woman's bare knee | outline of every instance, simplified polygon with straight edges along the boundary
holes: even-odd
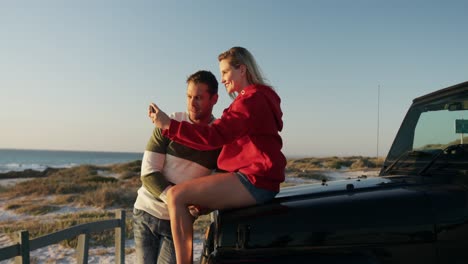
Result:
[[[168,191],[167,189],[166,197],[167,195],[167,204],[174,204],[175,199],[174,201],[175,191],[174,193],[175,186],[171,187]]]
[[[183,203],[182,198],[182,194],[183,192],[180,187],[181,186],[175,185],[167,191],[167,203],[172,205],[179,204]]]

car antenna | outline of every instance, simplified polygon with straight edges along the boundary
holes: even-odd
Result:
[[[379,136],[380,114],[380,84],[378,84],[377,97],[377,129],[376,134],[377,132],[376,139],[376,159],[378,159],[379,155]]]

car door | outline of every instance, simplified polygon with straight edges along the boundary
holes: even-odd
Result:
[[[434,208],[436,220],[437,245],[438,257],[439,263],[459,264],[468,263],[468,250],[467,246],[468,240],[468,187],[459,181],[453,181],[452,184],[434,186],[434,188],[428,192],[431,198]]]

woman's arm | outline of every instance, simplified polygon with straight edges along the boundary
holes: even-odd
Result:
[[[246,135],[252,128],[253,115],[254,101],[251,97],[237,98],[228,109],[224,110],[223,114],[220,119],[215,120],[210,126],[193,124],[186,122],[179,122],[174,120],[170,120],[170,125],[168,129],[162,130],[162,134],[170,139],[186,146],[200,150],[210,150],[222,147],[222,146],[230,143]]]

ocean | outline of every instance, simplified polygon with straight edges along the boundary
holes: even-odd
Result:
[[[143,153],[107,152],[83,151],[68,151],[46,150],[30,150],[8,149],[0,149],[0,173],[11,171],[22,171],[28,169],[43,171],[48,167],[59,168],[67,168],[84,164],[103,165],[128,162],[142,159]]]

